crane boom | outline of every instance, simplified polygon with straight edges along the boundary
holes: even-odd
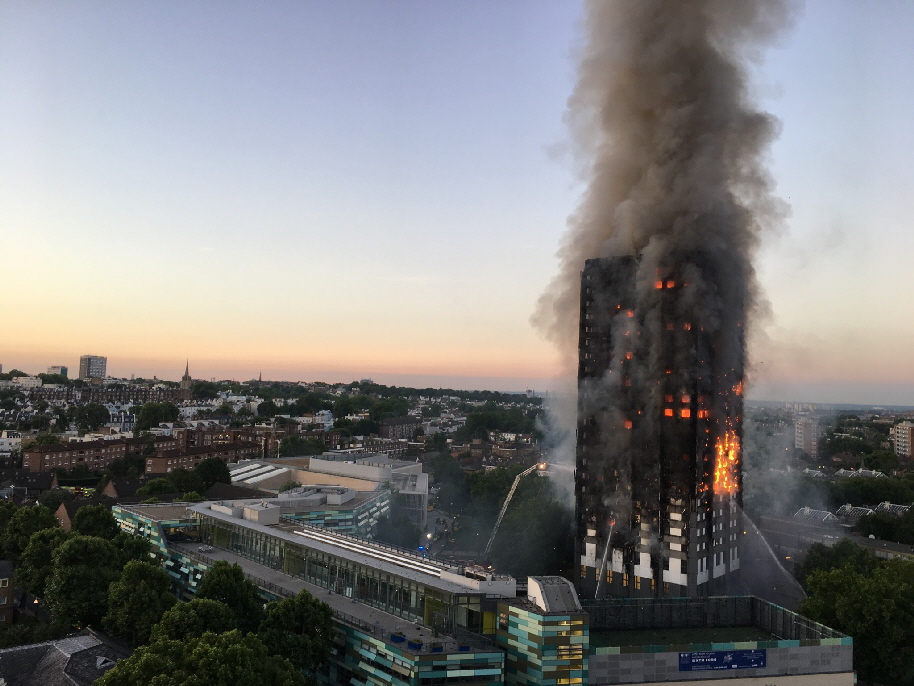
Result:
[[[502,507],[483,555],[483,559],[487,560],[496,535],[500,524],[518,485],[521,479],[536,470],[541,465],[538,463],[518,474],[514,481]]]

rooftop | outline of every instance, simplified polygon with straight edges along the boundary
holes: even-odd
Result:
[[[121,510],[133,513],[156,522],[172,521],[192,518],[188,511],[189,506],[196,503],[184,503],[174,503],[131,505],[117,505]]]
[[[469,583],[462,584],[441,577],[457,575],[457,570],[438,560],[421,556],[408,551],[347,535],[329,532],[323,529],[304,525],[296,527],[264,525],[216,511],[211,508],[212,502],[189,504],[186,509],[203,517],[219,520],[232,525],[258,531],[294,544],[312,549],[423,584],[432,588],[455,594],[473,593]],[[143,512],[146,506],[129,508]]]
[[[590,630],[590,644],[592,648],[605,647],[708,644],[715,643],[750,642],[777,640],[777,636],[758,627],[750,626],[746,627],[714,627],[629,630]]]
[[[386,641],[391,633],[402,632],[408,641],[418,641],[424,644],[423,650],[414,652],[428,652],[430,641],[437,641],[443,644],[445,653],[458,652],[459,646],[466,644],[466,640],[452,636],[442,635],[435,637],[432,628],[422,626],[344,596],[244,558],[222,549],[207,547],[205,555],[199,554],[200,545],[195,543],[172,543],[171,547],[206,564],[219,560],[238,564],[249,578],[265,587],[292,597],[303,590],[329,605],[338,619]]]
[[[55,641],[19,646],[0,650],[0,683],[18,686],[90,686],[121,659],[128,657],[129,651],[87,630],[80,634]]]

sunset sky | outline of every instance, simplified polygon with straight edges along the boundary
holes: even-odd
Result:
[[[54,2],[5,0],[0,6],[0,219],[3,253],[0,364],[33,373],[64,363],[75,373],[80,353],[107,355],[109,374],[179,378],[188,358],[194,377],[346,381],[367,376],[384,383],[512,390],[553,388],[561,366],[554,349],[529,325],[534,304],[557,268],[555,252],[583,188],[571,159],[563,115],[575,78],[575,52],[581,43],[581,6],[564,0],[425,2],[304,1],[286,2]],[[782,121],[769,168],[792,212],[780,234],[769,236],[756,264],[771,314],[755,326],[750,396],[763,399],[914,404],[913,224],[914,202],[914,3],[897,0],[809,0],[793,28],[764,55],[753,77],[759,103]]]

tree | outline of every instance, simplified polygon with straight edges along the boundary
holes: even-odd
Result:
[[[266,400],[257,406],[257,415],[261,417],[272,417],[277,414],[278,410],[276,403],[271,400]]]
[[[32,446],[49,445],[57,444],[61,442],[61,437],[51,433],[40,433],[35,439],[32,444]]]
[[[223,402],[215,409],[214,414],[217,415],[228,415],[230,416],[234,414],[234,409],[233,405],[227,402]]]
[[[60,545],[53,554],[52,570],[46,584],[45,599],[55,620],[71,626],[99,623],[107,610],[107,592],[109,584],[118,578],[121,567],[120,553],[114,544],[102,538],[76,535]]]
[[[284,483],[278,490],[279,494],[296,488],[300,486],[298,482],[290,480]]]
[[[143,487],[137,489],[136,495],[142,497],[165,494],[170,494],[175,492],[175,485],[167,478],[157,478],[149,480]]]
[[[323,442],[314,438],[303,438],[300,436],[291,435],[284,438],[280,441],[279,448],[279,456],[284,457],[310,456],[321,455],[327,448]]]
[[[30,422],[30,429],[43,432],[49,432],[50,430],[51,420],[47,415],[41,414],[32,415]]]
[[[12,517],[19,508],[12,500],[0,500],[0,548],[2,548],[2,540]]]
[[[147,643],[152,629],[161,619],[166,611],[175,604],[176,598],[170,592],[171,583],[170,578],[164,570],[147,562],[133,560],[125,565],[119,579],[111,584],[108,589],[108,611],[103,620],[103,624],[107,631],[125,640],[134,647]]]
[[[63,432],[69,430],[70,422],[65,411],[61,408],[55,408],[56,421],[55,422],[55,427],[57,431]]]
[[[204,487],[201,492],[217,483],[231,484],[231,476],[230,471],[225,461],[217,457],[211,457],[205,459],[194,467],[194,471],[203,481]]]
[[[27,546],[32,535],[38,531],[45,529],[58,528],[60,525],[53,513],[46,507],[38,505],[33,507],[22,507],[16,510],[11,517],[0,542],[4,553],[6,557],[18,563],[20,556]]]
[[[127,659],[121,661],[96,682],[97,686],[243,686],[303,686],[307,683],[304,677],[285,659],[269,654],[262,641],[254,634],[243,635],[239,630],[220,634],[208,633],[184,641],[160,640],[138,649]]]
[[[206,488],[203,480],[196,471],[192,471],[182,467],[174,468],[165,478],[172,484],[172,492],[181,494],[192,491],[197,492],[202,492]]]
[[[853,636],[855,668],[863,681],[890,684],[910,683],[907,679],[914,668],[914,654],[910,649],[914,636],[914,563],[891,559],[875,570],[870,577],[856,571],[849,565],[841,568],[815,572],[808,577],[809,597],[800,605],[799,612],[816,621]]]
[[[333,614],[329,605],[315,598],[303,589],[294,597],[268,603],[266,607],[266,616],[260,626],[258,634],[273,654],[286,658],[298,669],[312,671],[320,667],[329,658],[333,635]]]
[[[243,570],[237,563],[230,564],[225,561],[216,561],[204,575],[200,582],[196,597],[215,600],[223,603],[234,612],[239,629],[246,632],[256,631],[264,614],[263,606],[265,602],[260,598],[258,587],[245,577]]]
[[[832,547],[819,543],[811,545],[802,563],[797,566],[794,577],[805,587],[807,578],[817,571],[828,571],[845,567],[849,567],[858,574],[869,576],[877,566],[878,560],[866,550],[845,537]]]
[[[29,542],[20,557],[20,561],[15,571],[15,584],[24,590],[38,597],[44,597],[46,582],[52,571],[53,553],[71,536],[61,528],[49,528],[36,532],[30,537]]]
[[[180,414],[179,409],[173,403],[167,402],[158,403],[152,402],[143,404],[137,411],[134,407],[136,416],[135,432],[145,431],[164,422],[176,422]]]
[[[114,538],[120,531],[116,519],[108,508],[103,505],[86,505],[77,510],[72,523],[72,529],[75,533],[85,536],[94,536],[109,540]]]
[[[235,615],[229,607],[218,601],[196,597],[189,602],[175,605],[164,613],[158,623],[151,630],[151,641],[168,640],[183,641],[200,636],[207,632],[222,633],[237,629]]]
[[[440,417],[442,410],[440,404],[436,402],[426,406],[422,407],[422,416],[425,418],[435,418]]]
[[[110,421],[110,414],[104,406],[94,403],[90,403],[76,408],[74,413],[73,420],[80,434],[96,430],[103,425]]]
[[[118,553],[119,559],[119,565],[122,569],[131,560],[150,561],[152,547],[149,539],[139,535],[128,533],[124,531],[120,531],[112,541]]]
[[[193,381],[192,386],[192,395],[193,399],[214,399],[218,397],[218,387],[215,383],[203,381]]]
[[[38,500],[39,504],[45,506],[52,512],[56,512],[59,507],[62,503],[72,501],[75,497],[72,491],[59,488],[53,488],[42,493]]]

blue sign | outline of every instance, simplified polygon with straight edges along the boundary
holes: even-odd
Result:
[[[766,668],[766,649],[758,650],[743,650],[721,651],[695,652],[679,653],[679,671],[701,671],[758,668]]]

